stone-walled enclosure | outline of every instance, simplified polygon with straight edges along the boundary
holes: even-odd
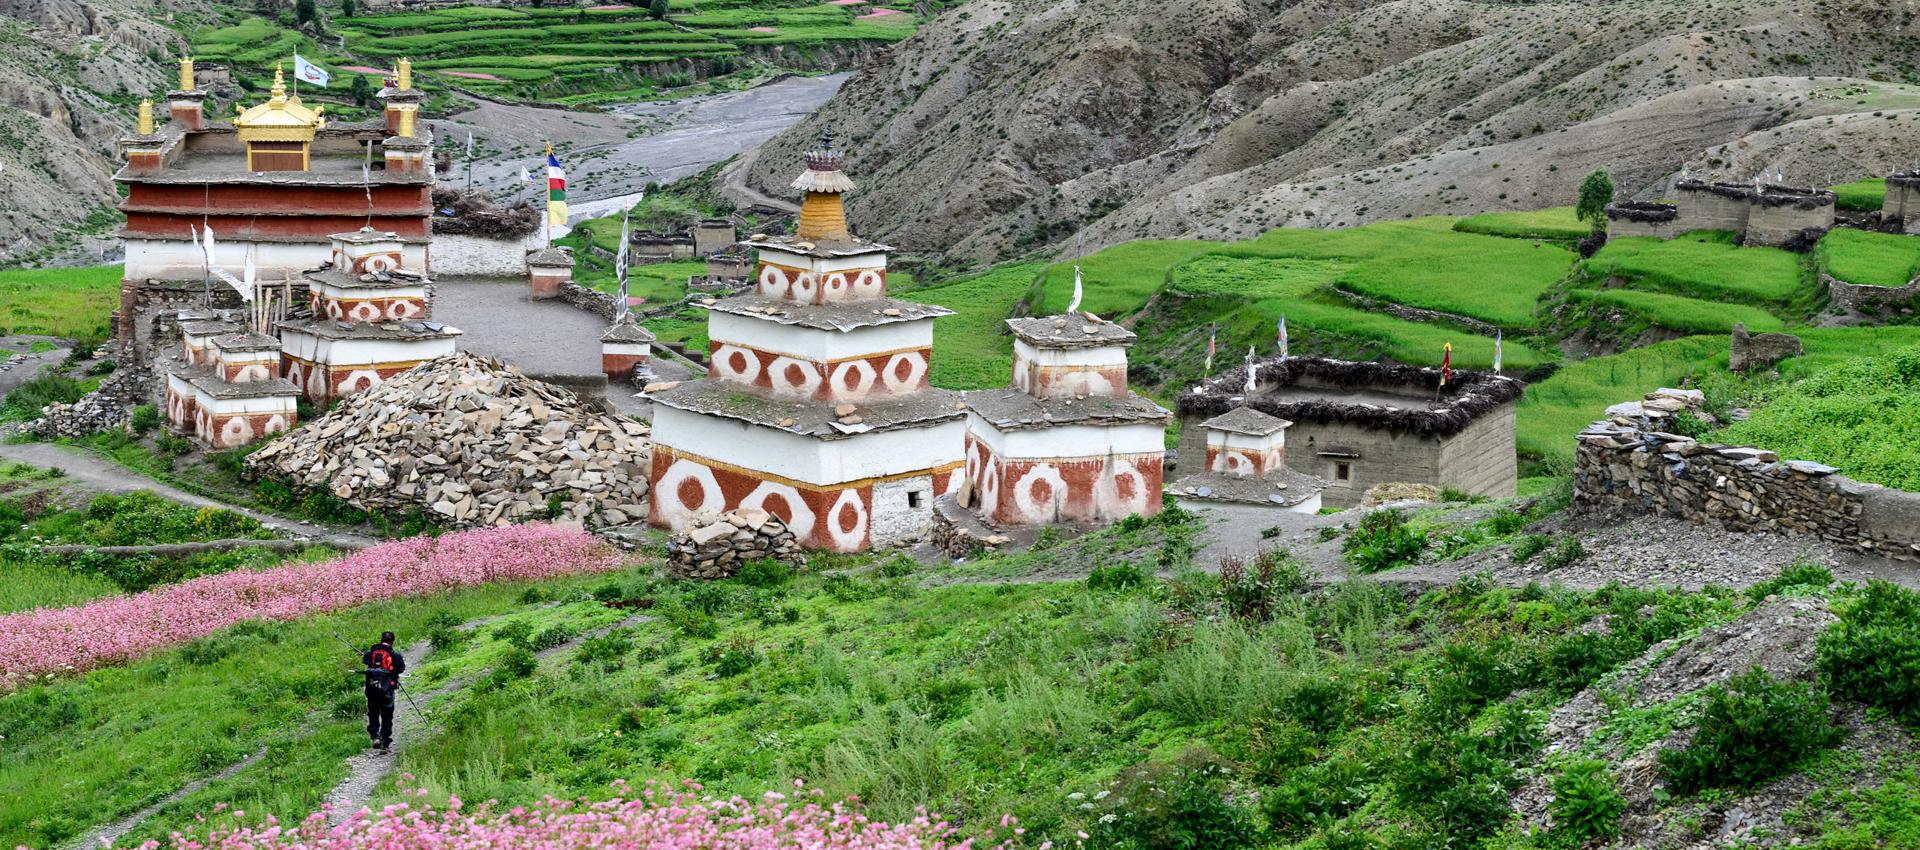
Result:
[[[1895,287],[1848,283],[1822,273],[1822,280],[1828,292],[1830,308],[1837,312],[1861,312],[1875,310],[1885,307],[1910,307],[1920,295],[1920,277],[1901,286]]]
[[[1886,189],[1882,209],[1883,221],[1901,221],[1900,232],[1911,233],[1920,232],[1920,171],[1895,172],[1886,179]]]
[[[1834,226],[1837,195],[1828,190],[1777,185],[1755,185],[1682,179],[1673,184],[1674,203],[1618,202],[1606,207],[1611,238],[1643,236],[1670,239],[1687,232],[1706,230],[1730,231],[1739,235],[1744,245],[1781,246],[1812,243],[1806,236],[1823,233]]]
[[[1611,238],[1635,237],[1639,236],[1670,239],[1678,234],[1674,225],[1679,216],[1676,205],[1650,202],[1625,201],[1609,204],[1605,209],[1609,221],[1608,234]]]
[[[1748,333],[1743,323],[1736,323],[1732,330],[1729,354],[1729,368],[1735,372],[1745,372],[1757,369],[1766,369],[1786,359],[1801,355],[1804,351],[1801,339],[1791,334],[1771,332],[1754,335]]]
[[[1902,560],[1920,560],[1920,494],[1856,481],[1823,464],[1781,458],[1762,448],[1704,443],[1662,429],[1678,413],[1697,410],[1703,398],[1697,391],[1662,389],[1648,394],[1644,401],[1614,406],[1608,419],[1593,423],[1577,437],[1573,511],[1585,513],[1613,512],[1674,517],[1737,531],[1776,531],[1813,535],[1852,550]]]
[[[1386,483],[1425,483],[1498,498],[1514,495],[1517,482],[1515,407],[1523,386],[1517,381],[1487,372],[1458,370],[1436,401],[1439,369],[1291,356],[1258,362],[1254,398],[1245,399],[1246,366],[1234,368],[1181,394],[1176,405],[1181,423],[1178,468],[1182,475],[1206,469],[1205,429],[1199,423],[1241,405],[1290,422],[1285,459],[1287,468],[1328,482],[1320,496],[1328,507],[1356,506],[1367,489]]]

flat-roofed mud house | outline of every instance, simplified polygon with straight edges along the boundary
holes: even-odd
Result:
[[[931,526],[933,499],[959,486],[966,416],[959,394],[928,385],[934,318],[952,313],[945,308],[890,298],[886,293],[887,247],[861,239],[848,230],[841,196],[854,188],[830,142],[806,156],[807,168],[792,185],[806,193],[794,235],[750,238],[761,259],[749,292],[708,302],[711,357],[707,377],[650,393],[654,406],[650,522],[678,531],[722,510],[761,509],[780,517],[805,547],[850,552],[916,538]]]
[[[1523,387],[1518,381],[1485,372],[1457,370],[1443,388],[1440,369],[1316,358],[1274,358],[1255,364],[1257,378],[1250,398],[1246,390],[1246,366],[1233,369],[1182,392],[1176,404],[1182,427],[1178,458],[1179,471],[1188,476],[1209,469],[1208,436],[1219,429],[1206,427],[1206,422],[1241,407],[1287,421],[1283,462],[1287,468],[1326,482],[1319,495],[1327,507],[1356,505],[1369,488],[1384,483],[1421,483],[1495,497],[1513,496],[1517,481],[1515,406]]]

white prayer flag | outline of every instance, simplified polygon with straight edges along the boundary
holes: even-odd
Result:
[[[330,73],[300,56],[296,53],[294,57],[295,75],[298,80],[323,87],[328,85],[331,77]]]

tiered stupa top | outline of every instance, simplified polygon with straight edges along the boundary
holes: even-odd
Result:
[[[791,184],[805,195],[793,236],[753,235],[745,242],[760,251],[755,287],[744,295],[707,301],[711,358],[707,381],[689,384],[654,395],[656,402],[802,433],[826,436],[905,426],[959,417],[958,396],[929,386],[932,319],[952,313],[947,308],[888,298],[884,279],[888,246],[860,239],[847,226],[842,196],[854,188],[829,132],[818,149],[805,155],[806,169]],[[833,413],[835,406],[858,403],[858,414]],[[742,388],[755,394],[751,400],[737,395]]]

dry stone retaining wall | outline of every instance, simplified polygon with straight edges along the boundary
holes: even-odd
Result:
[[[668,538],[667,570],[675,577],[693,579],[720,579],[734,577],[743,565],[751,561],[771,559],[794,564],[803,563],[804,559],[796,537],[781,519],[762,510],[742,509],[721,516],[705,524],[693,526]]]
[[[1913,280],[1902,286],[1893,287],[1848,283],[1824,274],[1822,278],[1828,290],[1830,306],[1836,310],[1850,312],[1883,305],[1909,306],[1920,293],[1920,279]]]
[[[1573,510],[1585,513],[1625,513],[1669,516],[1737,531],[1773,531],[1813,535],[1857,551],[1902,560],[1920,560],[1920,494],[1860,482],[1838,474],[1835,468],[1808,461],[1781,460],[1776,453],[1761,448],[1705,443],[1665,430],[1670,419],[1681,412],[1697,412],[1703,399],[1697,391],[1660,389],[1641,400],[1611,407],[1608,419],[1592,424],[1577,437]]]

